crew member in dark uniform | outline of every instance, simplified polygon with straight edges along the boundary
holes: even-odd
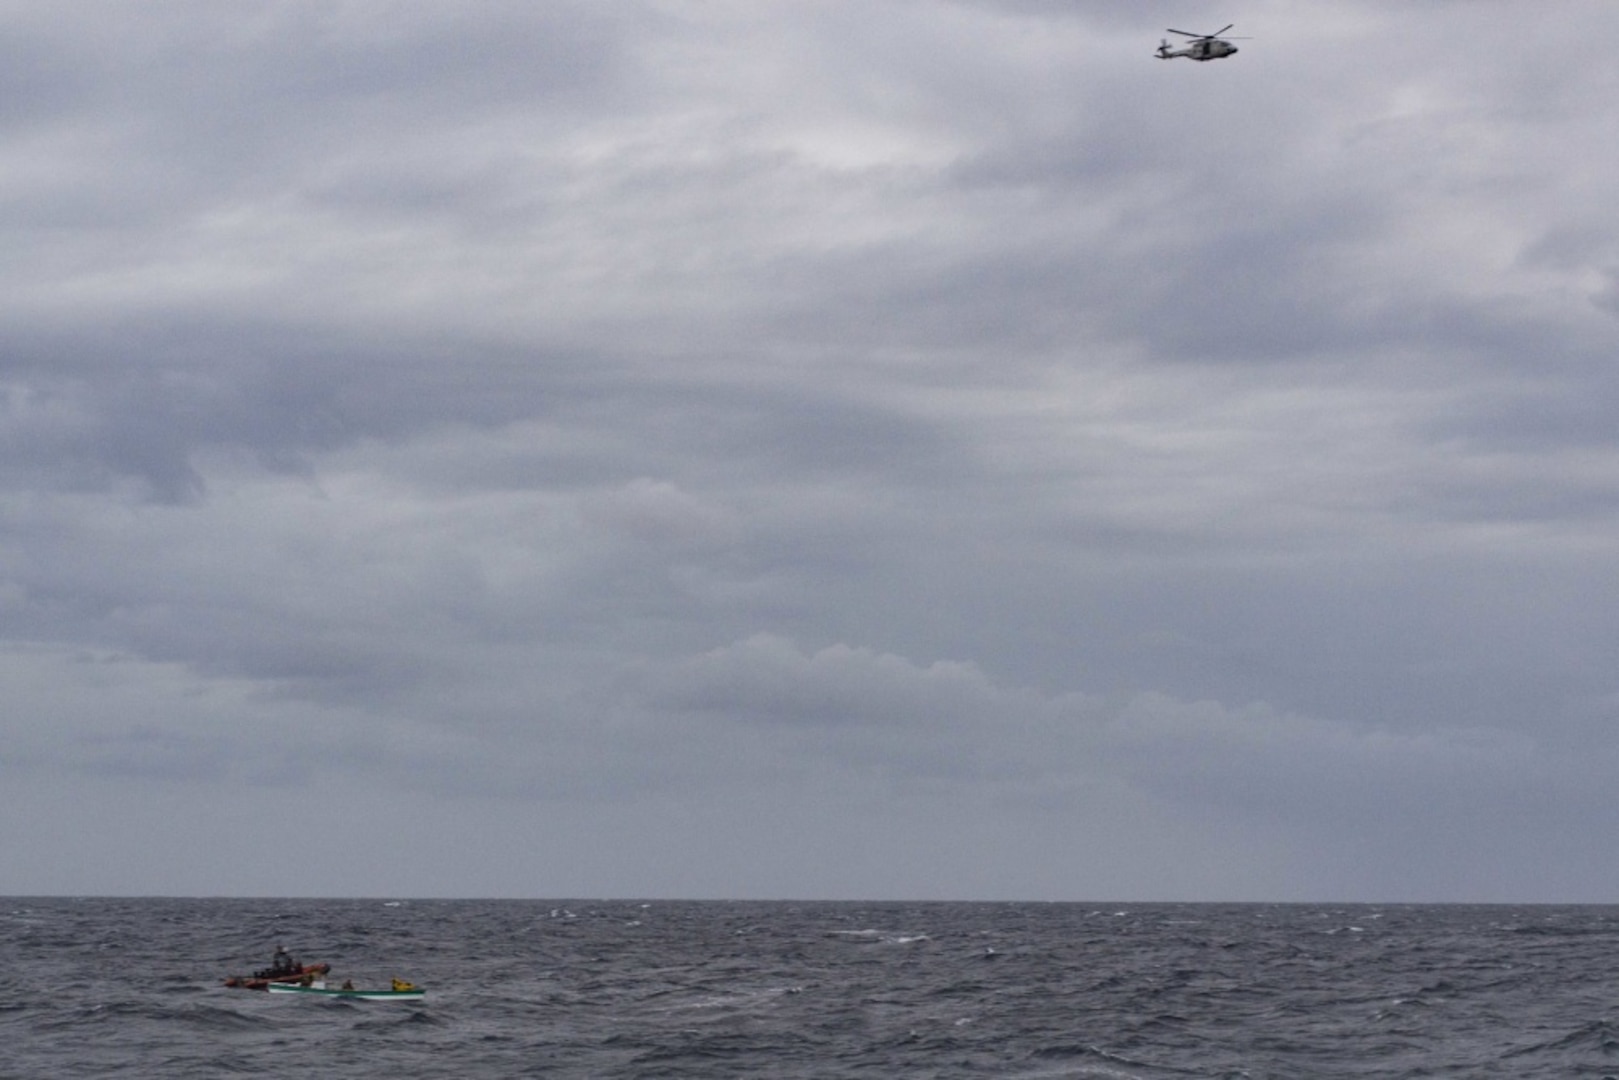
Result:
[[[301,970],[301,966],[287,951],[284,946],[278,945],[275,952],[270,969],[270,977],[277,977],[296,974]]]

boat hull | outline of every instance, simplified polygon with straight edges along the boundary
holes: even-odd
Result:
[[[278,983],[267,987],[271,993],[300,995],[311,997],[369,1000],[403,1001],[422,1000],[425,996],[425,991],[419,988],[406,990],[380,989],[339,989]]]
[[[300,967],[299,971],[285,975],[271,977],[258,973],[251,976],[231,976],[225,980],[225,987],[259,990],[267,990],[273,986],[288,985],[298,985],[310,982],[330,972],[330,965],[322,963]]]

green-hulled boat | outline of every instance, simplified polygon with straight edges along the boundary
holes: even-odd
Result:
[[[324,981],[314,982],[307,986],[293,983],[273,983],[267,988],[272,994],[294,994],[312,997],[371,1000],[400,1001],[418,1001],[425,998],[425,990],[410,983],[395,979],[390,988],[356,988],[346,983],[340,988],[329,988]]]

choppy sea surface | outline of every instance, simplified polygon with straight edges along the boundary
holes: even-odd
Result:
[[[0,898],[0,1076],[26,1078],[115,1076],[216,1077],[233,1075],[696,1078],[761,1077],[1254,1078],[1619,1077],[1619,907],[326,900]],[[421,1003],[318,1000],[224,988],[224,977],[266,966],[276,943],[362,987],[406,977],[428,990]]]

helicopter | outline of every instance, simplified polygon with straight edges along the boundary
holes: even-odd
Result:
[[[1232,28],[1232,23],[1213,34],[1199,35],[1170,28],[1169,32],[1192,39],[1183,49],[1171,50],[1168,40],[1164,38],[1155,54],[1160,59],[1170,59],[1184,56],[1196,61],[1208,61],[1234,55],[1239,51],[1237,47],[1230,44],[1230,40],[1247,40],[1246,38],[1222,39],[1219,35]]]

